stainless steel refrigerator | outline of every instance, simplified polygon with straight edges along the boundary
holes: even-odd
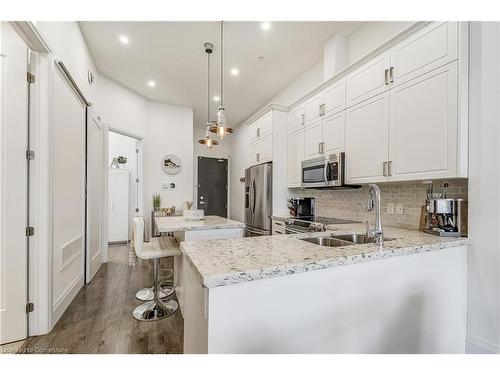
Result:
[[[272,163],[265,163],[248,168],[245,172],[245,225],[246,223],[245,233],[245,237],[265,235],[271,235],[272,197]]]

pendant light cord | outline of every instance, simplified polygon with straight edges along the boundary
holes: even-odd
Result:
[[[210,53],[207,52],[207,77],[208,75],[207,84],[207,103],[208,107],[207,114],[207,127],[211,126],[210,125],[211,117],[211,103],[210,98],[211,92],[211,76],[210,72],[211,68],[210,59]]]
[[[224,85],[224,33],[224,21],[220,21],[220,35],[221,41],[220,62],[220,76],[221,74],[220,81],[220,107],[224,107],[224,91],[223,93]]]

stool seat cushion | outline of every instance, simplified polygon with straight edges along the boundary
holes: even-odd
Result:
[[[180,256],[181,252],[179,246],[179,245],[175,239],[171,237],[156,237],[150,239],[150,242],[145,242],[143,245],[144,248],[142,253],[139,256],[140,258],[145,259],[152,259],[165,257],[172,256]]]

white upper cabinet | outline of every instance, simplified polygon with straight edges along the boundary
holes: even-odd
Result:
[[[391,48],[390,80],[393,86],[401,84],[421,75],[433,69],[437,68],[457,59],[458,41],[458,22],[434,22]]]
[[[452,177],[457,175],[457,135],[458,129],[457,115],[458,111],[457,84],[457,61],[431,71],[413,80],[407,82],[391,90],[390,95],[389,158],[389,179],[398,181]]]
[[[322,131],[324,145],[323,146],[323,152],[327,154],[344,151],[345,119],[345,111],[342,111],[324,118],[322,126],[323,126]]]
[[[344,110],[346,105],[345,98],[345,77],[333,83],[323,91],[323,101],[324,109],[323,107],[324,116],[326,117]]]
[[[347,182],[352,184],[363,183],[380,182],[387,179],[388,143],[389,115],[389,92],[385,92],[369,99],[361,103],[346,110],[346,123],[345,127],[346,135],[346,178]]]
[[[301,162],[304,158],[304,129],[300,129],[294,133],[288,135],[287,148],[287,186],[290,188],[297,187],[301,187]]]
[[[324,93],[320,92],[305,101],[304,106],[305,120],[305,124],[308,125],[314,122],[320,118],[322,114],[321,110],[323,102],[323,94]]]
[[[355,70],[346,76],[346,85],[347,107],[354,105],[381,93],[389,89],[390,51],[385,51]]]
[[[304,136],[304,159],[310,159],[316,157],[321,156],[323,152],[323,140],[322,123],[322,119],[320,118],[311,124],[305,127]]]
[[[249,126],[250,132],[250,143],[257,139],[265,136],[272,133],[272,112],[270,111],[257,120]]]
[[[304,126],[305,123],[304,106],[302,103],[289,111],[288,116],[288,120],[287,124],[288,128],[288,133],[291,133],[296,131],[300,129]]]

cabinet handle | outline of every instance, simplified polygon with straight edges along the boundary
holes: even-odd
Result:
[[[256,156],[256,161],[259,162],[260,160],[260,153],[257,153]]]
[[[322,142],[318,143],[318,153],[321,154],[321,143]]]
[[[305,114],[302,114],[301,117],[301,124],[304,125],[305,123]]]
[[[385,81],[385,85],[388,85],[389,84],[389,80],[388,76],[389,72],[389,69],[385,69],[384,75]]]
[[[389,162],[383,162],[383,176],[386,177],[387,177],[388,173],[387,171],[388,163]]]
[[[393,83],[394,81],[394,67],[391,66],[389,71],[390,75],[390,83]]]
[[[257,137],[260,137],[260,128],[257,128],[256,135],[257,133]]]
[[[324,117],[325,113],[325,109],[326,107],[324,103],[322,105],[322,114]]]
[[[391,176],[392,176],[393,166],[393,162],[391,161],[389,161],[388,166],[388,175]]]
[[[319,108],[318,113],[320,117],[322,114],[322,105],[319,105]]]

